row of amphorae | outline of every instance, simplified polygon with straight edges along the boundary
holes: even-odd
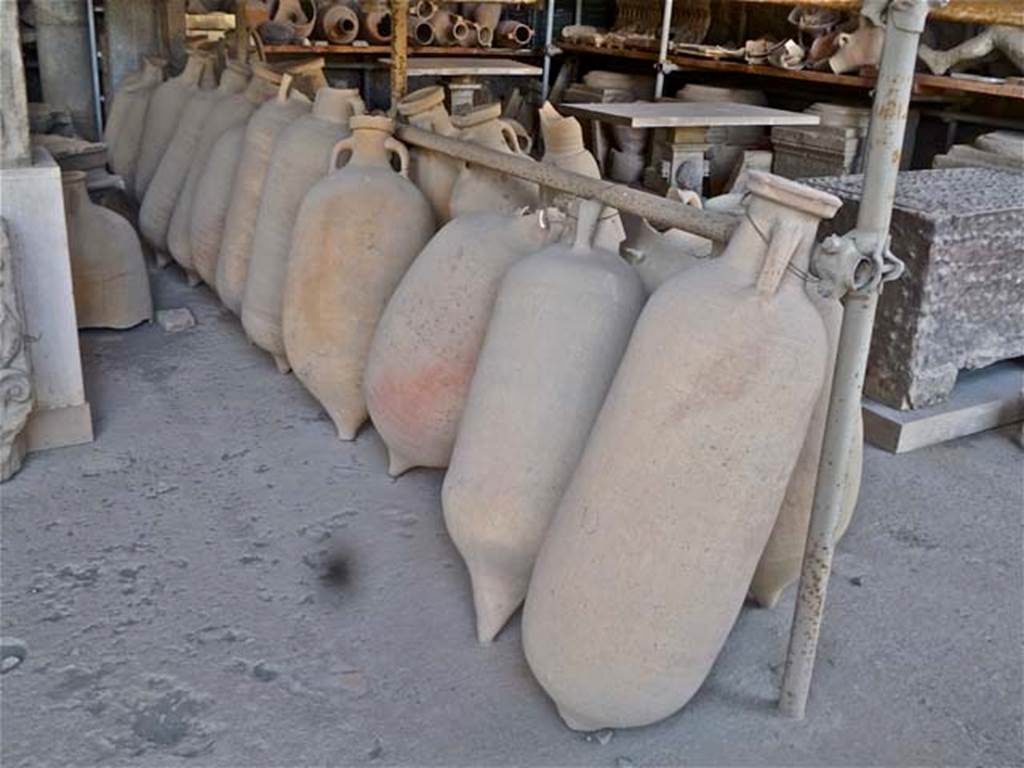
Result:
[[[617,252],[624,231],[618,214],[590,200],[554,199],[525,181],[398,142],[390,118],[367,114],[357,91],[320,85],[311,99],[301,91],[316,73],[229,64],[213,88],[208,57],[194,52],[182,74],[168,81],[152,62],[118,91],[108,126],[111,163],[138,195],[140,232],[162,259],[178,262],[194,282],[204,281],[241,320],[247,336],[300,379],[328,412],[342,439],[352,440],[368,417],[387,445],[393,476],[415,466],[447,468],[441,497],[445,523],[470,572],[480,642],[490,642],[523,603],[523,644],[530,667],[570,727],[587,730],[650,724],[682,708],[705,679],[748,594],[769,607],[798,574],[810,512],[841,308],[809,287],[805,275],[819,222],[835,214],[839,199],[768,174],[751,173],[745,216],[718,258],[693,258],[669,236],[627,262]],[[526,157],[524,133],[490,104],[450,118],[441,88],[410,93],[397,110],[410,125]],[[546,161],[591,177],[599,174],[576,121],[545,105],[540,114]],[[846,508],[848,522],[861,473],[858,439]]]

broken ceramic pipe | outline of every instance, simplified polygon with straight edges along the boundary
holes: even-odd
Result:
[[[513,20],[503,20],[495,27],[494,38],[495,46],[506,48],[524,48],[529,46],[533,39],[534,33],[533,29],[527,25]]]

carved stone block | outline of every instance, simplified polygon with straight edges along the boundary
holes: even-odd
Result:
[[[961,370],[975,369],[1024,354],[1024,199],[1020,174],[988,168],[959,168],[900,172],[892,224],[892,251],[907,264],[906,274],[899,280],[887,284],[881,297],[865,384],[865,395],[892,407],[907,410],[945,402]],[[821,234],[847,232],[854,227],[863,183],[862,175],[808,179],[804,182],[839,196],[846,204]]]
[[[33,405],[29,358],[25,342],[26,337],[20,295],[14,275],[13,259],[8,239],[6,223],[0,217],[0,482],[6,481],[19,470],[26,451],[26,442],[23,432]]]

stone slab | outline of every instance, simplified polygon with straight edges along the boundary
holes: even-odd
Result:
[[[561,112],[579,117],[638,128],[651,128],[741,126],[809,125],[819,125],[820,115],[775,109],[753,105],[729,102],[689,102],[665,101],[588,104],[563,104],[558,108]]]
[[[511,59],[472,57],[413,57],[407,61],[407,73],[409,77],[424,76],[527,76],[532,77],[541,76],[542,68]],[[390,65],[390,58],[386,58],[381,61]]]
[[[1024,177],[1016,173],[979,167],[900,172],[897,186],[891,231],[893,251],[907,266],[901,279],[886,284],[880,300],[865,382],[865,396],[900,410],[922,408],[944,402],[952,391],[960,371],[977,369],[1024,354]],[[824,223],[820,235],[846,232],[854,228],[863,184],[863,176],[804,179],[805,184],[833,193],[845,202],[834,220]]]
[[[868,442],[893,453],[903,453],[1024,420],[1024,359],[1001,362],[982,370],[967,372],[961,375],[948,401],[939,405],[911,411],[899,411],[872,400],[865,400],[863,407],[865,438]]]
[[[82,425],[82,413],[89,414],[84,388],[73,294],[60,168],[45,150],[36,148],[32,166],[0,170],[0,215],[6,221],[19,284],[25,309],[25,323],[31,361],[35,407],[28,424],[30,451],[33,447],[32,433],[46,434],[45,447],[76,444],[91,438],[91,425],[87,432]],[[37,429],[34,424],[46,422]]]

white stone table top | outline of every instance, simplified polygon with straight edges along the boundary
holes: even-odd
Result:
[[[541,76],[542,68],[513,59],[473,57],[410,57],[407,62],[407,75],[411,77],[416,76]],[[390,64],[390,58],[384,58],[383,62]]]
[[[678,101],[638,102],[621,103],[561,104],[557,107],[560,112],[574,116],[637,128],[749,126],[800,125],[819,125],[820,115],[801,112],[794,112],[747,104],[728,102],[686,102]]]

